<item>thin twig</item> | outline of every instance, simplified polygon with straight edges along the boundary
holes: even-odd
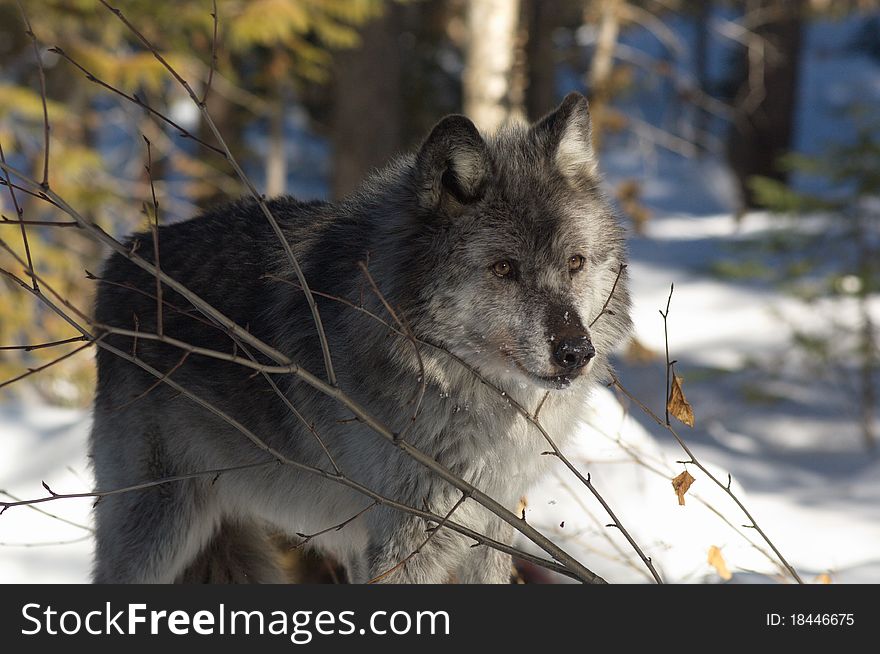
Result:
[[[289,410],[314,437],[322,449],[334,471],[338,474],[342,474],[341,470],[313,423],[309,422],[292,403],[285,393],[282,392],[269,374],[262,370],[260,373],[264,379],[270,386],[275,394]],[[255,357],[246,346],[235,339],[233,339],[235,345],[242,350],[249,359],[256,363],[257,361]]]
[[[43,297],[42,289],[31,286],[15,275],[4,269],[0,269],[0,273],[18,285],[30,294],[39,298]],[[50,291],[64,306],[72,311],[82,319],[87,320],[86,315],[52,289],[50,287]],[[70,316],[54,304],[49,304],[50,308],[61,318],[76,330],[82,332],[75,321],[70,318]],[[25,266],[25,262],[18,255],[3,239],[0,239],[0,249],[4,250],[17,261],[20,265]],[[38,281],[49,288],[44,279],[40,278],[37,273],[25,270],[25,273],[31,276],[35,283]]]
[[[26,33],[31,40],[37,65],[38,66],[43,116],[44,136],[44,147],[43,178],[41,184],[42,188],[48,188],[49,184],[50,130],[50,126],[48,116],[46,83],[45,72],[39,50],[38,43],[30,22],[19,0],[17,2],[21,15],[26,27]]]
[[[39,287],[33,274],[34,270],[25,224],[23,221],[23,211],[18,202],[15,192],[15,188],[11,181],[9,172],[4,169],[4,177],[18,220],[16,221],[10,221],[4,217],[5,222],[18,222],[27,261],[27,267],[31,274],[32,282],[35,291],[39,291]],[[2,147],[2,143],[0,143],[0,163],[6,164],[5,154]]]
[[[153,488],[170,483],[194,479],[236,471],[246,470],[271,465],[277,465],[276,461],[265,461],[220,468],[202,470],[192,473],[187,473],[166,477],[160,479],[102,491],[101,490],[76,493],[59,493],[52,491],[43,481],[43,486],[49,491],[48,495],[36,498],[8,502],[0,500],[0,516],[9,509],[17,507],[28,506],[54,501],[70,499],[83,499],[87,498],[96,499],[142,490]]]
[[[660,309],[660,314],[663,318],[666,362],[665,369],[666,390],[665,399],[665,416],[666,426],[670,425],[669,406],[671,395],[670,374],[672,365],[670,361],[669,352],[667,320],[670,308],[671,299],[674,289],[674,283],[672,283],[670,289],[665,312]]]
[[[77,336],[66,339],[38,344],[20,345],[4,346],[0,346],[0,351],[5,350],[19,350],[27,352],[40,349],[52,347],[65,344],[87,340],[85,336]]]
[[[190,353],[185,351],[178,361],[170,369],[154,382],[145,390],[120,405],[115,405],[109,408],[110,411],[118,411],[136,402],[146,396],[161,384],[182,366],[190,355]]]
[[[654,581],[652,575],[636,562],[632,561],[617,541],[610,536],[608,531],[603,524],[593,513],[582,499],[567,482],[557,475],[557,478],[560,484],[569,494],[597,528],[601,535],[620,556],[620,560],[637,572],[644,575],[650,581]]]
[[[38,367],[29,369],[24,373],[0,383],[0,389],[6,387],[23,379],[47,369],[71,357],[85,349],[91,346],[94,342],[87,342],[87,343]]]
[[[75,221],[24,220],[14,220],[8,219],[5,215],[0,218],[0,224],[14,225],[15,224],[33,226],[62,227],[80,227]]]
[[[619,263],[618,270],[610,292],[609,293],[600,311],[589,324],[587,328],[592,328],[599,319],[608,312],[607,308],[609,304],[614,296],[618,283],[623,273],[627,267],[627,264]]]
[[[10,182],[7,177],[0,178],[0,186],[7,186],[24,193],[32,197],[39,199],[57,207],[45,194],[40,191],[34,191]],[[25,224],[39,224],[40,221],[24,221]],[[4,216],[4,222],[20,222],[10,220]]]
[[[129,95],[94,75],[71,57],[61,47],[55,46],[48,51],[60,56],[81,71],[88,80],[126,99],[175,129],[180,137],[192,140],[204,147],[225,158],[226,154],[222,149],[210,144],[196,136],[165,115],[151,107],[135,95]]]
[[[414,409],[409,421],[398,434],[398,438],[403,438],[407,432],[415,423],[418,418],[421,406],[427,386],[427,382],[424,364],[417,340],[405,319],[398,315],[379,288],[364,262],[358,262],[359,267],[370,285],[374,293],[411,344],[415,354],[419,368],[418,386],[414,405]]]
[[[613,436],[600,429],[596,429],[600,434],[613,442],[625,452],[633,462],[667,481],[676,474],[667,462],[637,449],[624,441],[618,430],[618,436]],[[772,564],[785,575],[787,572],[778,559],[765,549],[756,543],[735,525],[714,506],[697,493],[689,491],[687,497],[692,498],[704,506],[721,520],[752,547],[762,554]],[[625,398],[615,386],[616,395],[623,406]],[[731,480],[729,473],[727,488],[730,488]],[[628,409],[624,408],[624,416],[629,415]],[[658,465],[665,466],[665,471],[657,467]]]
[[[213,22],[213,32],[211,54],[211,63],[209,68],[209,72],[204,91],[201,100],[201,104],[205,104],[209,93],[211,89],[215,71],[217,66],[218,59],[216,50],[218,38],[218,14],[216,0],[212,0],[212,10],[211,14]]]
[[[378,500],[373,502],[352,516],[339,523],[311,534],[305,534],[297,532],[297,536],[303,539],[303,540],[290,548],[290,550],[296,550],[302,548],[315,538],[332,531],[339,531],[358,518],[379,504]]]
[[[60,546],[74,544],[83,542],[92,538],[90,535],[86,535],[73,539],[58,541],[36,542],[0,542],[0,547],[16,547],[31,548],[53,546]]]
[[[36,512],[58,521],[83,530],[94,533],[94,529],[92,527],[75,522],[61,516],[49,512],[36,506],[30,505],[24,505]],[[6,496],[14,501],[21,501],[21,498],[5,490],[0,490],[0,495]]]
[[[467,499],[468,495],[464,493],[446,514],[441,521],[436,527],[429,530],[429,534],[423,542],[410,554],[386,571],[369,580],[368,584],[373,584],[378,582],[385,578],[404,566],[422,551],[436,534],[445,526],[452,515],[463,503]]]
[[[153,220],[149,220],[150,217],[148,212],[148,221],[152,235],[156,272],[156,297],[157,319],[157,332],[161,335],[163,332],[163,315],[162,286],[160,274],[161,270],[159,247],[159,207],[152,174],[152,166],[151,143],[145,135],[142,136],[146,144],[147,157],[146,172],[148,176],[153,206]]]

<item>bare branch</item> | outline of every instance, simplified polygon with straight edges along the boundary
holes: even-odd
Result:
[[[83,336],[77,336],[66,339],[44,343],[24,345],[0,346],[0,351],[7,350],[21,350],[26,352],[76,342],[80,342],[88,339]]]
[[[212,10],[211,14],[213,22],[213,31],[211,55],[211,59],[208,76],[203,94],[201,100],[201,104],[205,104],[211,88],[218,60],[217,56],[218,28],[218,16],[216,0],[212,0]]]
[[[332,531],[339,531],[358,518],[379,504],[379,501],[374,501],[363,509],[352,516],[339,523],[314,533],[310,534],[297,533],[296,535],[304,540],[289,549],[293,550],[300,549],[306,545],[315,538]]]
[[[41,92],[41,97],[43,114],[44,136],[44,153],[43,178],[41,184],[42,188],[48,188],[49,184],[48,178],[49,174],[50,140],[49,136],[50,128],[47,105],[47,96],[45,72],[39,50],[39,46],[31,25],[22,5],[19,0],[16,0],[23,20],[26,27],[26,33],[31,40],[38,69]]]
[[[47,221],[33,220],[12,220],[4,216],[0,216],[0,225],[4,224],[11,225],[45,226],[52,227],[78,227],[79,225],[74,221]]]
[[[674,289],[674,283],[671,284],[665,312],[661,310],[659,314],[663,317],[664,329],[664,335],[666,359],[665,372],[666,385],[665,404],[665,419],[667,427],[670,423],[669,410],[669,404],[671,395],[670,374],[672,365],[670,361],[669,353],[668,334],[668,330],[667,321],[670,308],[671,299]]]
[[[24,505],[34,511],[50,518],[69,525],[89,532],[94,533],[94,529],[92,527],[78,523],[52,513],[33,505],[26,504]],[[6,496],[14,501],[22,501],[21,498],[14,495],[5,490],[0,490],[0,495]]]
[[[34,270],[25,224],[22,219],[23,217],[23,211],[18,202],[15,192],[15,188],[11,181],[9,173],[4,167],[4,177],[18,220],[16,221],[10,221],[4,217],[4,221],[9,222],[18,222],[27,260],[27,267],[31,274],[32,282],[34,290],[38,291],[39,287],[33,274]],[[0,164],[6,164],[5,155],[2,146],[0,142]]]
[[[88,342],[83,345],[38,367],[29,369],[24,373],[0,383],[0,389],[10,385],[39,372],[43,371],[73,356],[83,350],[91,346],[93,342]]]
[[[122,97],[143,109],[155,117],[164,122],[176,130],[180,137],[190,139],[198,143],[202,146],[225,158],[226,154],[222,149],[210,144],[196,136],[160,112],[154,109],[134,95],[129,95],[97,77],[90,72],[66,53],[62,48],[55,46],[48,50],[58,55],[80,70],[88,80]]]
[[[420,553],[440,529],[444,527],[452,515],[462,504],[467,498],[468,494],[463,494],[446,514],[441,521],[436,527],[429,530],[429,534],[423,542],[411,553],[391,568],[371,579],[368,583],[371,584],[377,583],[397,570],[403,567],[411,560]]]
[[[398,438],[403,438],[407,432],[416,422],[427,387],[427,383],[424,364],[417,340],[405,320],[401,318],[386,299],[373,278],[364,262],[358,262],[358,265],[375,294],[399,328],[405,335],[408,341],[412,344],[419,368],[418,388],[415,399],[413,412],[408,423],[398,434]]]
[[[599,319],[608,312],[607,308],[609,304],[614,296],[620,278],[627,266],[627,264],[619,263],[618,271],[611,289],[600,311],[587,326],[591,329]]]
[[[163,315],[162,286],[160,274],[160,266],[159,237],[158,233],[159,227],[159,207],[154,186],[152,172],[152,165],[151,144],[147,136],[142,136],[146,144],[147,156],[147,163],[145,167],[148,176],[152,200],[153,210],[153,220],[150,220],[149,211],[147,215],[153,242],[154,255],[154,259],[156,270],[156,297],[157,319],[157,331],[160,336],[163,332]]]

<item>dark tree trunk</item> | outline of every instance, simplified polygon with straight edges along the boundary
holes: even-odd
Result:
[[[763,15],[767,18],[754,27],[754,33],[766,43],[762,48],[759,41],[751,46],[751,76],[748,65],[744,66],[745,78],[734,100],[735,122],[731,131],[728,148],[730,163],[738,179],[745,208],[757,206],[748,181],[754,176],[765,176],[785,182],[788,174],[779,165],[779,158],[791,149],[793,140],[799,65],[802,42],[802,28],[805,0],[756,0],[750,13],[757,16]],[[755,47],[760,49],[756,56]]]
[[[352,50],[336,54],[332,122],[332,139],[334,151],[334,161],[331,193],[335,199],[344,196],[356,188],[366,174],[386,163],[401,148],[401,65],[398,42],[399,38],[400,8],[396,3],[389,3],[383,15],[364,26],[361,32],[362,45]]]
[[[694,53],[695,74],[698,87],[701,92],[707,95],[711,95],[709,75],[709,21],[713,7],[711,0],[701,0],[696,3],[694,20],[696,29],[696,35]],[[695,131],[698,135],[706,132],[709,125],[709,114],[700,106],[695,106]],[[702,154],[703,150],[701,148],[698,153]]]
[[[536,120],[552,109],[556,103],[555,73],[556,57],[553,41],[553,31],[562,25],[561,9],[559,0],[525,0],[523,12],[528,28],[528,39],[526,45],[526,59],[528,82],[526,92],[526,108],[529,120]]]

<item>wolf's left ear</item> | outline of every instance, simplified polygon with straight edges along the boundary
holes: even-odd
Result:
[[[450,115],[441,120],[433,129],[418,152],[415,163],[417,191],[420,201],[425,208],[453,214],[458,213],[467,205],[477,201],[482,197],[489,174],[490,165],[487,145],[472,122],[463,115]]]
[[[558,108],[541,119],[531,128],[545,145],[548,154],[563,176],[576,186],[595,183],[595,179],[598,172],[598,165],[592,142],[591,118],[588,103],[585,97],[579,93],[573,92],[568,94]]]

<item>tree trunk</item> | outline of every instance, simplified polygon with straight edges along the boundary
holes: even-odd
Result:
[[[401,64],[398,47],[400,6],[389,3],[383,15],[364,26],[360,34],[362,42],[358,48],[340,53],[336,56],[332,125],[334,156],[334,166],[331,192],[334,198],[342,197],[355,190],[367,173],[385,164],[401,148]]]
[[[596,45],[587,78],[587,85],[591,106],[593,137],[597,147],[602,131],[604,110],[610,98],[611,75],[614,62],[614,54],[620,29],[620,11],[623,0],[594,0],[595,7],[590,9],[598,9],[599,23]]]
[[[475,123],[479,129],[492,132],[513,117],[523,117],[522,95],[515,93],[514,79],[520,20],[520,0],[473,0],[467,4],[466,17],[468,40],[463,81],[464,111]]]
[[[287,168],[287,160],[285,144],[285,111],[288,101],[283,83],[278,83],[276,93],[271,108],[269,137],[265,165],[266,187],[266,195],[271,198],[282,194],[286,191]]]
[[[696,81],[699,91],[708,96],[711,94],[709,75],[709,21],[713,7],[711,0],[701,0],[696,2],[694,19],[695,23],[696,33],[694,52],[694,61]],[[709,122],[709,115],[702,106],[697,105],[693,108],[695,112],[694,131],[697,136],[708,132]],[[697,153],[701,154],[705,151],[700,148]]]
[[[536,120],[552,109],[557,99],[555,79],[556,57],[553,41],[553,31],[562,24],[561,16],[563,8],[559,6],[559,0],[525,0],[524,15],[528,23],[528,40],[526,46],[526,63],[528,70],[528,83],[526,91],[526,106],[529,119]]]
[[[748,73],[734,100],[734,125],[730,133],[728,152],[731,165],[738,179],[745,208],[757,206],[749,185],[750,178],[759,175],[785,182],[788,174],[779,165],[779,158],[791,149],[798,87],[798,73],[802,40],[802,25],[805,0],[753,0],[747,15],[764,15],[768,19],[754,26],[747,53],[749,60]]]

